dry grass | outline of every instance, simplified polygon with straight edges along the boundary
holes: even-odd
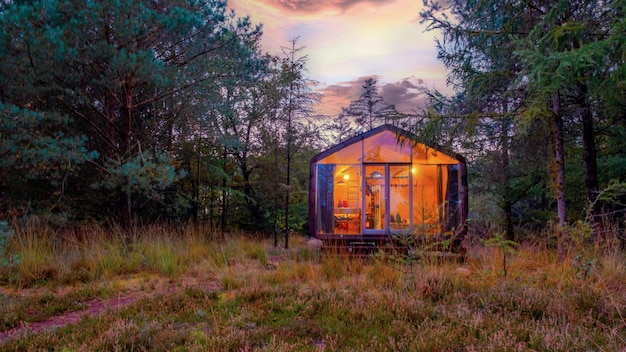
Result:
[[[271,248],[271,241],[253,240],[234,235],[224,242],[213,240],[188,229],[147,228],[130,238],[96,228],[85,238],[74,238],[34,226],[15,233],[6,255],[20,259],[1,268],[0,314],[3,330],[81,309],[81,303],[96,297],[103,299],[143,292],[143,298],[119,309],[84,318],[79,323],[0,342],[0,350],[22,351],[45,349],[74,351],[169,350],[204,351],[208,350],[259,351],[410,351],[529,351],[622,351],[626,344],[626,254],[619,250],[579,246],[571,250],[567,257],[559,259],[551,249],[539,244],[523,244],[509,257],[506,278],[502,272],[502,255],[497,248],[478,246],[471,248],[464,263],[448,260],[408,262],[388,261],[380,257],[363,259],[343,256],[320,256],[318,250],[307,247],[305,238],[295,237],[289,250]]]

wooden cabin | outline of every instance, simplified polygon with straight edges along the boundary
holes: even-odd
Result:
[[[383,125],[338,144],[312,158],[310,166],[309,210],[310,230],[312,235],[323,241],[325,246],[374,246],[408,236],[414,236],[428,239],[449,236],[460,240],[464,231],[468,208],[467,176],[465,159],[458,154],[444,153],[441,149],[420,143],[415,135],[391,125]]]

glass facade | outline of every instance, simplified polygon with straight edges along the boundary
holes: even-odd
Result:
[[[407,138],[395,129],[387,127],[378,129],[334,147],[314,158],[311,164],[312,174],[310,198],[313,224],[311,229],[315,235],[327,238],[334,236],[341,238],[376,236],[407,232],[424,235],[446,234],[458,226],[462,195],[460,195],[461,176],[459,172],[460,160]]]

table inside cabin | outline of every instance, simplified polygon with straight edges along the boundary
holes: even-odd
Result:
[[[335,230],[337,233],[354,234],[360,234],[361,212],[361,208],[334,208],[334,214],[336,223],[335,226]]]

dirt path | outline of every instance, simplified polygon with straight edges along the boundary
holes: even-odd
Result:
[[[154,297],[158,295],[168,295],[173,294],[180,289],[195,284],[186,281],[180,285],[174,285],[159,279],[159,283],[153,286],[151,290],[135,287],[128,288],[118,294],[114,297],[106,299],[96,298],[88,301],[83,304],[87,307],[81,310],[67,312],[61,315],[51,317],[43,321],[26,323],[25,321],[21,325],[6,331],[0,331],[0,344],[10,339],[22,338],[31,334],[35,334],[77,323],[86,316],[95,317],[100,315],[108,311],[115,311],[132,305],[141,299]]]
[[[184,288],[200,286],[208,290],[218,290],[222,288],[220,283],[212,277],[183,277],[174,282],[167,278],[161,277],[153,277],[146,281],[145,277],[142,284],[139,278],[117,279],[116,285],[124,287],[115,297],[104,299],[98,298],[90,300],[83,304],[87,307],[81,310],[67,312],[61,315],[50,317],[44,321],[28,323],[24,322],[19,326],[6,331],[0,331],[0,344],[10,339],[22,338],[26,336],[52,330],[80,322],[85,316],[96,317],[110,311],[119,310],[132,305],[141,299],[154,297],[160,295],[171,295]],[[276,263],[284,261],[285,255],[283,254],[270,258],[271,265],[275,267]],[[26,296],[41,294],[41,288],[31,290],[24,290],[20,294]],[[0,294],[10,294],[14,292],[4,292],[0,287]],[[67,292],[73,287],[66,287]]]
[[[85,303],[87,307],[83,310],[70,312],[59,316],[55,316],[41,322],[23,323],[19,326],[7,331],[0,332],[0,343],[12,338],[21,338],[29,334],[36,334],[44,331],[48,331],[68,325],[78,323],[84,316],[96,316],[108,310],[116,310],[131,305],[144,296],[140,293],[134,292],[128,295],[121,295],[117,297],[105,300],[99,299],[94,299]]]

